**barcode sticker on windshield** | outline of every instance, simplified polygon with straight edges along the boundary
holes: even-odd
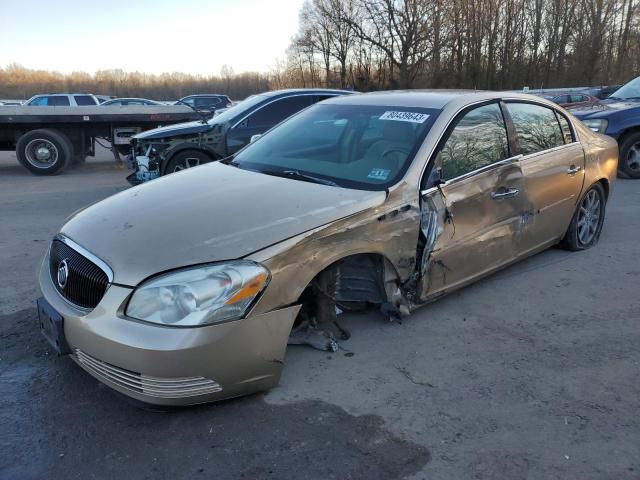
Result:
[[[407,122],[416,123],[424,123],[430,116],[427,114],[413,112],[391,111],[387,111],[378,119],[383,120],[387,120]]]

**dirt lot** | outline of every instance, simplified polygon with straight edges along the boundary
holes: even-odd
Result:
[[[281,385],[269,393],[207,406],[162,413],[139,410],[91,378],[66,358],[55,357],[37,331],[35,269],[48,242],[65,218],[75,210],[125,188],[126,171],[115,168],[107,155],[54,178],[34,177],[18,165],[13,154],[0,152],[0,455],[0,479],[86,478],[347,479],[636,479],[640,478],[640,227],[640,181],[619,181],[608,211],[601,243],[590,251],[573,254],[553,248],[420,310],[401,324],[387,324],[376,314],[349,315],[345,321],[354,335],[337,354],[328,354],[301,347],[289,348]]]

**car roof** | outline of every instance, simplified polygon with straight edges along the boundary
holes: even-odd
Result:
[[[186,98],[195,97],[227,97],[227,95],[225,94],[211,93],[213,94],[192,94],[182,97],[182,99]]]
[[[94,95],[90,93],[80,92],[75,92],[73,93],[48,93],[38,94],[34,95],[34,97],[45,96],[61,96],[80,95],[87,95],[92,96]]]
[[[266,92],[258,94],[266,97],[283,96],[289,95],[310,94],[326,94],[341,95],[345,95],[357,93],[349,90],[336,89],[318,88],[296,88],[292,89],[285,89]]]
[[[119,97],[117,98],[109,99],[108,102],[115,101],[125,100],[128,101],[132,100],[151,101],[155,101],[150,99],[135,97]]]
[[[544,103],[549,103],[543,99],[528,94],[505,91],[455,90],[406,90],[373,92],[356,95],[342,96],[335,97],[324,101],[325,104],[352,104],[378,106],[418,107],[425,108],[442,109],[449,104],[454,103],[464,104],[497,99],[519,99]]]

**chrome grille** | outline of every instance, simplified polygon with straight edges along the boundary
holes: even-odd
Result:
[[[222,387],[214,381],[203,377],[154,377],[120,368],[92,357],[78,349],[74,349],[74,359],[87,370],[99,378],[105,379],[127,390],[137,393],[158,398],[183,398],[214,393],[222,391]]]
[[[62,296],[72,303],[83,308],[90,309],[95,308],[103,297],[108,286],[109,280],[107,273],[97,265],[60,239],[56,238],[51,245],[49,257],[50,274],[54,286]],[[59,271],[64,263],[65,274],[59,275]],[[61,276],[65,278],[64,282],[59,281]]]

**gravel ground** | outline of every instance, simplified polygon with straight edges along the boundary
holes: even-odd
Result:
[[[38,295],[34,273],[48,241],[69,213],[127,187],[125,170],[117,169],[103,151],[96,160],[52,178],[32,176],[15,162],[15,155],[0,151],[0,393],[0,479],[80,478],[129,478],[418,479],[640,479],[640,299],[637,288],[640,278],[640,182],[619,181],[609,208],[599,246],[581,254],[550,249],[422,309],[400,324],[389,324],[374,313],[345,316],[353,335],[338,353],[328,354],[301,347],[289,348],[280,386],[267,393],[200,407],[164,412],[143,411],[103,386],[67,359],[54,356],[38,332],[33,304]]]

